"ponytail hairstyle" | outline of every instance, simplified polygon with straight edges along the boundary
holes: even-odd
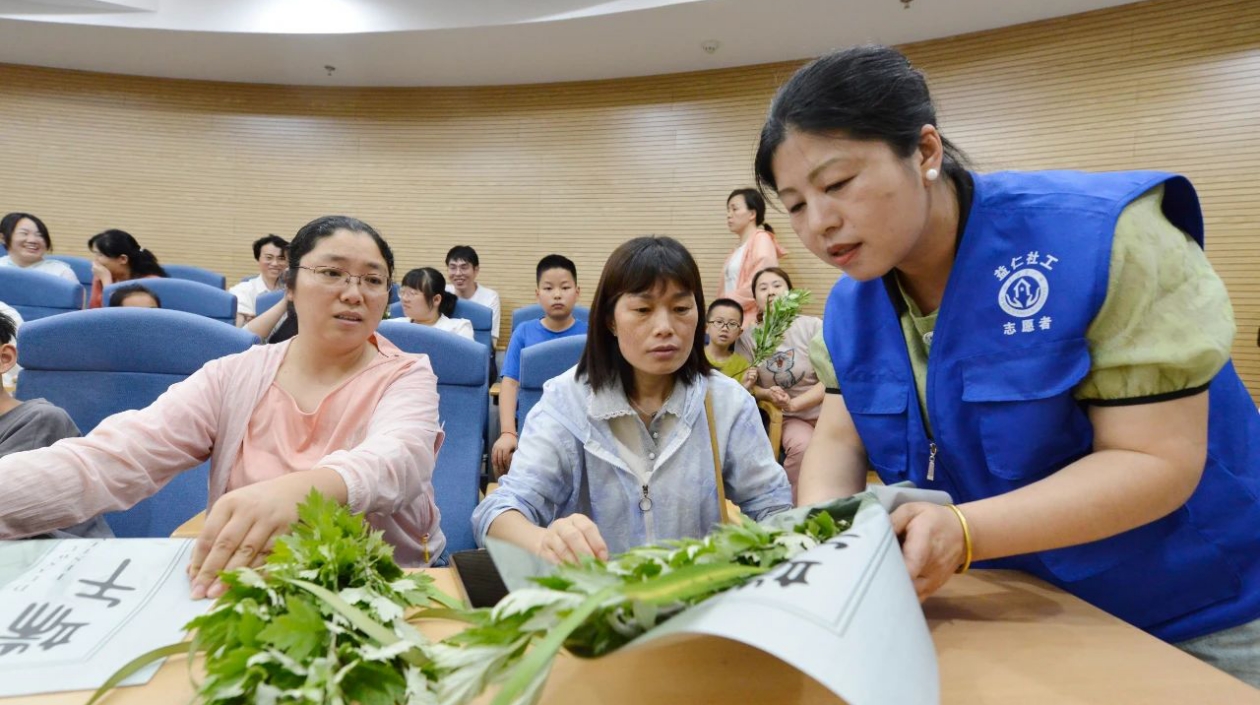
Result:
[[[163,277],[170,276],[160,265],[156,256],[152,252],[141,247],[134,237],[123,230],[109,229],[91,237],[88,241],[88,247],[110,258],[127,257],[132,279],[154,276]]]
[[[867,45],[841,50],[822,57],[800,69],[776,92],[761,133],[754,166],[757,183],[763,193],[778,190],[771,163],[777,150],[791,131],[820,136],[839,136],[852,139],[884,142],[899,157],[908,158],[918,147],[924,125],[937,126],[937,117],[924,75],[899,51],[891,47]],[[971,163],[965,154],[941,134],[944,174],[957,181]]]
[[[430,267],[424,267],[411,270],[403,277],[401,285],[420,292],[428,306],[432,307],[434,298],[440,295],[439,315],[449,317],[453,315],[457,299],[456,295],[446,291],[446,282],[444,277],[437,269]]]

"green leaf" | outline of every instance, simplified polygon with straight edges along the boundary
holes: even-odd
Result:
[[[256,635],[258,639],[279,649],[292,658],[299,661],[307,658],[320,649],[324,642],[326,629],[320,611],[309,601],[297,596],[291,596],[287,601],[288,612],[278,617]]]
[[[125,664],[107,679],[93,694],[86,705],[92,705],[116,687],[124,680],[145,667],[160,659],[183,653],[191,655],[192,645],[187,642],[179,642],[154,649],[139,656]]]
[[[766,568],[733,564],[709,564],[688,566],[637,584],[628,585],[623,588],[623,593],[627,598],[660,605],[689,600],[695,597],[723,589],[752,576],[766,572]]]
[[[355,626],[382,645],[389,645],[399,641],[399,637],[387,628],[374,620],[369,616],[346,602],[335,593],[307,581],[293,579],[288,582],[304,589],[323,600],[332,609],[343,616]],[[418,649],[413,649],[401,656],[408,662],[416,666],[424,666],[428,660]]]
[[[349,700],[362,705],[392,705],[404,701],[406,682],[399,670],[385,663],[380,662],[362,661],[353,666],[344,676],[341,682],[342,689]]]
[[[587,618],[604,602],[617,593],[616,588],[607,588],[590,596],[577,607],[553,630],[547,633],[546,637],[534,645],[523,660],[513,670],[511,675],[492,701],[492,705],[512,705],[528,692],[537,693],[537,680],[548,674],[553,659],[571,633],[584,623]]]

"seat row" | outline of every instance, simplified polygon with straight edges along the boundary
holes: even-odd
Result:
[[[17,310],[24,320],[29,321],[84,308],[91,288],[90,267],[88,281],[84,284],[80,272],[80,284],[39,272],[10,267],[0,268],[0,300]],[[172,273],[172,278],[154,278],[117,283],[105,288],[102,299],[107,302],[115,288],[139,283],[152,291],[161,299],[163,307],[193,313],[235,325],[237,298],[222,288],[222,275],[215,275],[220,283],[218,287],[201,281],[174,277],[173,265],[166,270]]]

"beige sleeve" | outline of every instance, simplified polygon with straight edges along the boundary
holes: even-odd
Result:
[[[1227,361],[1236,327],[1226,288],[1195,240],[1178,229],[1162,214],[1163,185],[1152,189],[1125,208],[1118,219],[1111,253],[1107,297],[1086,333],[1092,357],[1092,370],[1074,392],[1077,399],[1116,402],[1142,400],[1206,386]]]

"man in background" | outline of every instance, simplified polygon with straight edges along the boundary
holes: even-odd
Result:
[[[259,294],[278,290],[283,286],[281,278],[288,265],[287,254],[289,243],[272,233],[253,242],[253,252],[258,267],[259,275],[233,286],[229,291],[238,298],[236,321],[238,327],[243,326],[256,316],[256,299]]]

